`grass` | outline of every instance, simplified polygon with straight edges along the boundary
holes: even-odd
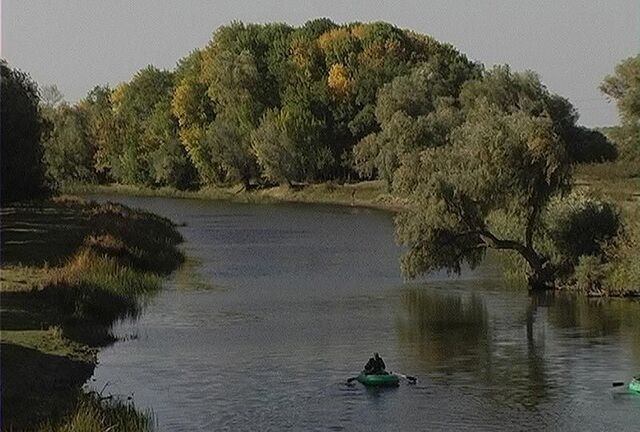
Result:
[[[70,193],[85,194],[89,193],[118,194],[138,196],[153,196],[228,201],[233,202],[262,204],[267,203],[294,202],[328,204],[367,207],[395,211],[403,209],[405,204],[402,200],[390,194],[387,190],[384,181],[365,181],[367,182],[338,184],[330,182],[295,186],[280,186],[260,188],[247,191],[241,185],[213,187],[208,187],[195,191],[182,191],[171,188],[153,188],[141,186],[121,185],[117,184],[107,185],[69,185],[65,187],[65,192]]]
[[[61,424],[43,424],[39,430],[43,432],[93,432],[116,431],[151,431],[154,427],[152,413],[139,413],[133,404],[119,400],[103,399],[99,394],[92,393],[81,396],[77,405],[73,412],[67,416]]]
[[[80,389],[94,371],[96,348],[114,342],[109,328],[118,319],[136,315],[144,305],[145,299],[159,288],[161,276],[169,273],[181,263],[183,258],[177,247],[181,237],[171,222],[163,218],[116,204],[99,204],[67,198],[44,202],[24,204],[2,210],[2,294],[0,331],[3,384],[2,411],[2,427],[6,430],[33,430],[46,421],[46,430],[106,430],[103,419],[109,419],[111,410],[133,420],[123,430],[148,430],[139,425],[148,425],[146,417],[138,414],[127,414],[128,406],[97,404],[77,405],[78,398],[86,400]]]
[[[620,207],[624,226],[624,231],[619,235],[616,243],[607,247],[608,261],[602,269],[582,269],[604,273],[604,291],[607,295],[616,296],[632,296],[640,295],[640,162],[628,162],[613,162],[580,166],[576,172],[577,182],[577,187],[587,189],[598,196],[613,202]]]
[[[587,189],[593,193],[614,202],[619,205],[626,214],[630,215],[640,209],[640,162],[605,162],[607,163],[582,165],[578,166],[575,175],[577,188]]]

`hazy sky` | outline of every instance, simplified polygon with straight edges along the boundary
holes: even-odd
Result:
[[[617,123],[615,106],[607,102],[597,88],[603,77],[612,72],[614,65],[624,58],[637,54],[640,47],[640,6],[637,0],[399,0],[392,1],[340,0],[311,1],[295,0],[275,1],[129,0],[2,0],[2,56],[12,65],[28,72],[40,84],[56,84],[69,101],[75,101],[96,84],[113,84],[129,79],[135,71],[149,64],[171,69],[177,60],[194,48],[205,46],[215,28],[232,20],[251,22],[279,21],[299,25],[312,18],[328,17],[338,22],[385,20],[401,27],[432,35],[439,40],[452,43],[471,58],[487,64],[508,63],[516,70],[529,69],[537,71],[551,90],[569,98],[580,111],[582,124],[593,126]]]

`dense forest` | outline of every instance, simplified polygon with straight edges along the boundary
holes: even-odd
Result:
[[[407,277],[441,268],[458,273],[463,265],[477,265],[489,248],[513,251],[528,270],[530,286],[546,287],[562,281],[574,283],[581,268],[591,289],[602,284],[592,273],[624,274],[613,268],[611,257],[632,262],[635,238],[613,242],[625,226],[615,205],[572,191],[575,164],[639,158],[639,57],[623,61],[601,86],[602,91],[618,102],[622,125],[602,131],[579,126],[577,111],[567,99],[549,91],[533,71],[515,72],[506,65],[488,68],[433,38],[381,22],[338,25],[327,19],[316,19],[296,28],[285,24],[246,24],[235,22],[217,29],[208,45],[180,59],[172,71],[149,66],[115,87],[97,86],[75,104],[67,104],[54,86],[38,90],[26,75],[3,66],[3,199],[8,200],[34,195],[38,185],[61,186],[70,183],[110,183],[186,189],[241,183],[247,190],[279,184],[298,185],[331,180],[341,182],[381,179],[390,192],[407,200],[409,210],[397,218],[398,240],[409,248],[402,265]],[[25,137],[4,137],[18,130],[4,125],[33,118]],[[616,287],[640,286],[639,272],[617,278]],[[8,141],[21,141],[20,150],[4,145]],[[5,105],[15,103],[20,109],[5,111]],[[28,187],[15,186],[20,181],[33,183]],[[42,140],[43,148],[27,145]],[[15,111],[29,114],[15,119]]]

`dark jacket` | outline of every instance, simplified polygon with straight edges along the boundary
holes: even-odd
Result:
[[[364,371],[368,374],[377,374],[382,372],[385,370],[386,366],[382,358],[378,357],[377,359],[372,357],[369,360],[365,366]]]

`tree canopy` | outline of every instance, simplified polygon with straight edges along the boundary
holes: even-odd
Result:
[[[536,116],[524,111],[506,112],[485,99],[475,103],[463,124],[452,132],[452,142],[449,146],[426,149],[416,158],[408,159],[399,170],[394,187],[410,199],[412,209],[397,218],[398,239],[410,249],[403,259],[402,269],[409,277],[443,268],[459,273],[464,262],[473,267],[477,265],[488,248],[515,250],[529,263],[534,284],[549,282],[548,261],[536,248],[534,237],[539,226],[541,212],[552,196],[567,188],[570,180],[570,166],[565,149],[554,129],[553,120],[546,114]],[[518,223],[520,231],[517,237],[505,237],[492,226],[490,217],[499,211]]]
[[[640,159],[640,54],[623,61],[617,65],[613,74],[605,78],[600,88],[608,97],[616,101],[621,122],[620,126],[612,129],[610,135],[620,149],[623,156],[628,159]]]
[[[0,157],[1,169],[1,181],[0,192],[2,203],[19,200],[36,198],[46,192],[48,187],[45,181],[41,141],[47,130],[47,125],[42,116],[39,104],[40,100],[37,86],[26,73],[11,68],[3,59],[0,63],[2,100],[1,107],[1,153]]]

